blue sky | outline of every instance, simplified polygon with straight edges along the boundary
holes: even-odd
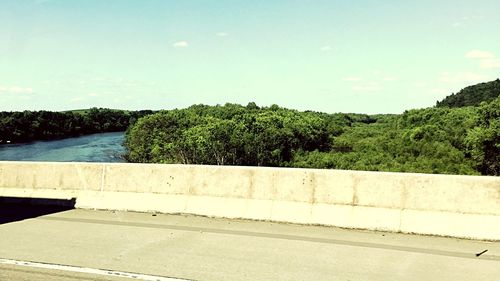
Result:
[[[223,104],[227,102],[245,104],[253,100],[259,105],[277,105],[302,110],[314,110],[327,112],[400,113],[407,109],[433,106],[436,101],[469,85],[500,78],[500,1],[397,0],[323,1],[268,0],[264,1],[210,0],[124,0],[120,1],[102,0],[0,0],[0,110],[63,110],[94,107],[129,109],[166,109],[186,107],[193,104]]]

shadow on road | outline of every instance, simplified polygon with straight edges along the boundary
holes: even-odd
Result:
[[[74,209],[75,199],[66,200],[62,199],[53,199],[31,198],[1,197],[0,198],[0,225],[8,223],[41,216],[65,211]]]

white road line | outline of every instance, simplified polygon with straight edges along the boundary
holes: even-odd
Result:
[[[189,281],[186,279],[182,279],[151,275],[142,274],[109,270],[98,269],[82,267],[65,265],[54,264],[34,262],[5,259],[0,258],[0,264],[37,268],[63,271],[90,274],[108,276],[128,278],[137,280],[158,281]]]

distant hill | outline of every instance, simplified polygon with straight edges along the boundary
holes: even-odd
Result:
[[[451,94],[442,100],[437,102],[436,107],[447,107],[451,108],[455,107],[474,106],[479,104],[484,101],[489,102],[493,100],[500,95],[500,79],[498,79],[493,81],[482,83],[467,87],[455,94]]]
[[[85,115],[91,112],[92,110],[92,108],[87,108],[89,109],[78,109],[61,111],[61,112],[66,113],[72,113]],[[114,112],[118,112],[129,113],[130,111],[130,110],[112,109],[108,108],[104,109],[110,111]],[[103,110],[103,108],[97,108],[97,107],[94,109]]]

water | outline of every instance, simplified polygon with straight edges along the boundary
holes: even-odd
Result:
[[[96,134],[79,137],[48,141],[39,141],[23,144],[8,144],[0,145],[0,161],[43,161],[66,162],[126,162],[121,156],[126,152],[123,146],[124,136],[123,132],[108,133]]]

